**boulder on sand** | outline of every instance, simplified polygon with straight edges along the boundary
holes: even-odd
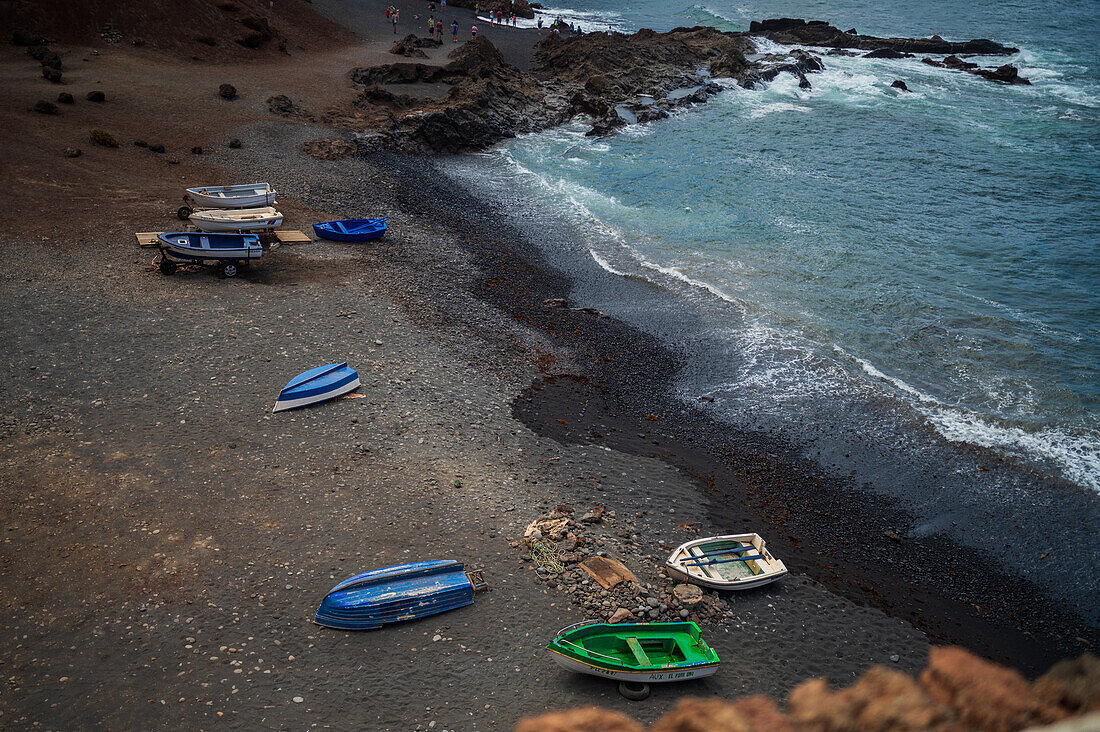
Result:
[[[33,107],[33,111],[43,114],[54,115],[58,114],[59,110],[55,104],[40,99]]]
[[[237,90],[232,84],[224,83],[219,86],[218,95],[227,100],[231,100],[237,97]]]

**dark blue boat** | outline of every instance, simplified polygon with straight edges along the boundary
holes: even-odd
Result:
[[[486,587],[478,572],[466,572],[461,563],[453,560],[436,560],[406,564],[378,569],[356,575],[335,586],[322,601],[313,619],[319,625],[344,630],[378,629],[385,624],[420,618],[472,604],[474,591]]]
[[[336,241],[349,242],[362,242],[380,238],[386,233],[388,217],[384,218],[339,220],[327,222],[315,223],[313,227],[316,234],[322,238]]]

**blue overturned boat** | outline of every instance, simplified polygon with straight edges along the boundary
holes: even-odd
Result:
[[[302,373],[292,379],[282,390],[272,411],[277,412],[296,408],[334,398],[359,388],[360,382],[357,371],[349,367],[346,362],[321,366]]]
[[[383,218],[361,219],[351,219],[316,223],[312,226],[318,237],[335,241],[348,242],[362,242],[381,238],[386,233],[388,217]]]
[[[387,624],[420,618],[473,604],[473,593],[486,587],[478,571],[466,571],[461,563],[452,559],[417,562],[378,569],[353,576],[333,587],[322,601],[313,621],[322,626],[345,630],[377,629]]]

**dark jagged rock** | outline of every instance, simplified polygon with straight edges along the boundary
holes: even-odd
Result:
[[[427,54],[419,48],[417,43],[418,39],[415,34],[410,34],[394,43],[389,52],[389,53],[402,56],[409,57],[427,58]]]
[[[227,100],[231,100],[237,98],[237,90],[232,84],[224,83],[219,86],[218,95]]]
[[[149,146],[147,142],[143,140],[138,139],[133,141],[133,145],[139,147],[144,148],[148,148]]]
[[[105,102],[105,93],[99,90],[94,90],[87,93],[86,98],[89,101],[97,103],[101,103]]]
[[[12,33],[12,44],[20,46],[34,46],[43,45],[48,41],[43,37],[29,32],[24,29],[15,29]]]
[[[898,89],[902,91],[909,91],[908,87],[904,81],[896,80],[892,82],[891,87]]]
[[[229,140],[228,147],[232,149],[237,149],[242,147],[242,144],[240,140],[236,138]]]
[[[1030,85],[1029,79],[1019,76],[1017,68],[1010,64],[1005,64],[993,70],[985,69],[975,69],[970,72],[974,74],[990,80],[1010,84]]]
[[[277,95],[268,98],[266,101],[270,112],[285,117],[294,117],[310,121],[314,121],[314,116],[296,104],[286,95]]]
[[[360,93],[353,106],[358,109],[364,109],[370,107],[376,107],[381,105],[396,108],[408,107],[415,103],[415,99],[409,95],[397,94],[378,86],[369,86]]]
[[[153,144],[147,148],[153,153],[162,154],[166,153],[166,147],[162,144]]]
[[[43,66],[41,70],[42,76],[49,81],[53,83],[62,83],[62,72],[55,68],[48,66]]]
[[[807,21],[799,19],[781,18],[750,22],[750,34],[761,35],[777,42],[788,44],[800,44],[836,48],[869,50],[888,49],[906,53],[937,54],[958,54],[1009,55],[1019,51],[987,39],[976,39],[964,42],[949,42],[937,36],[920,39],[892,38],[881,38],[842,31],[824,21]]]
[[[863,55],[864,58],[891,59],[911,58],[914,54],[902,52],[891,48],[880,48]]]
[[[43,114],[51,115],[55,115],[59,113],[59,108],[54,104],[40,99],[33,107],[33,111]]]
[[[58,103],[67,104],[75,104],[75,100],[72,94],[65,92],[61,92],[58,97]]]
[[[80,157],[82,154],[82,150],[78,148],[71,147],[67,147],[64,151],[65,157],[72,158]]]

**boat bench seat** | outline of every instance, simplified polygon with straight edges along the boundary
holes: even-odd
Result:
[[[637,638],[633,637],[626,637],[625,641],[628,647],[632,652],[639,665],[644,666],[649,666],[653,665],[651,661],[642,648]]]

